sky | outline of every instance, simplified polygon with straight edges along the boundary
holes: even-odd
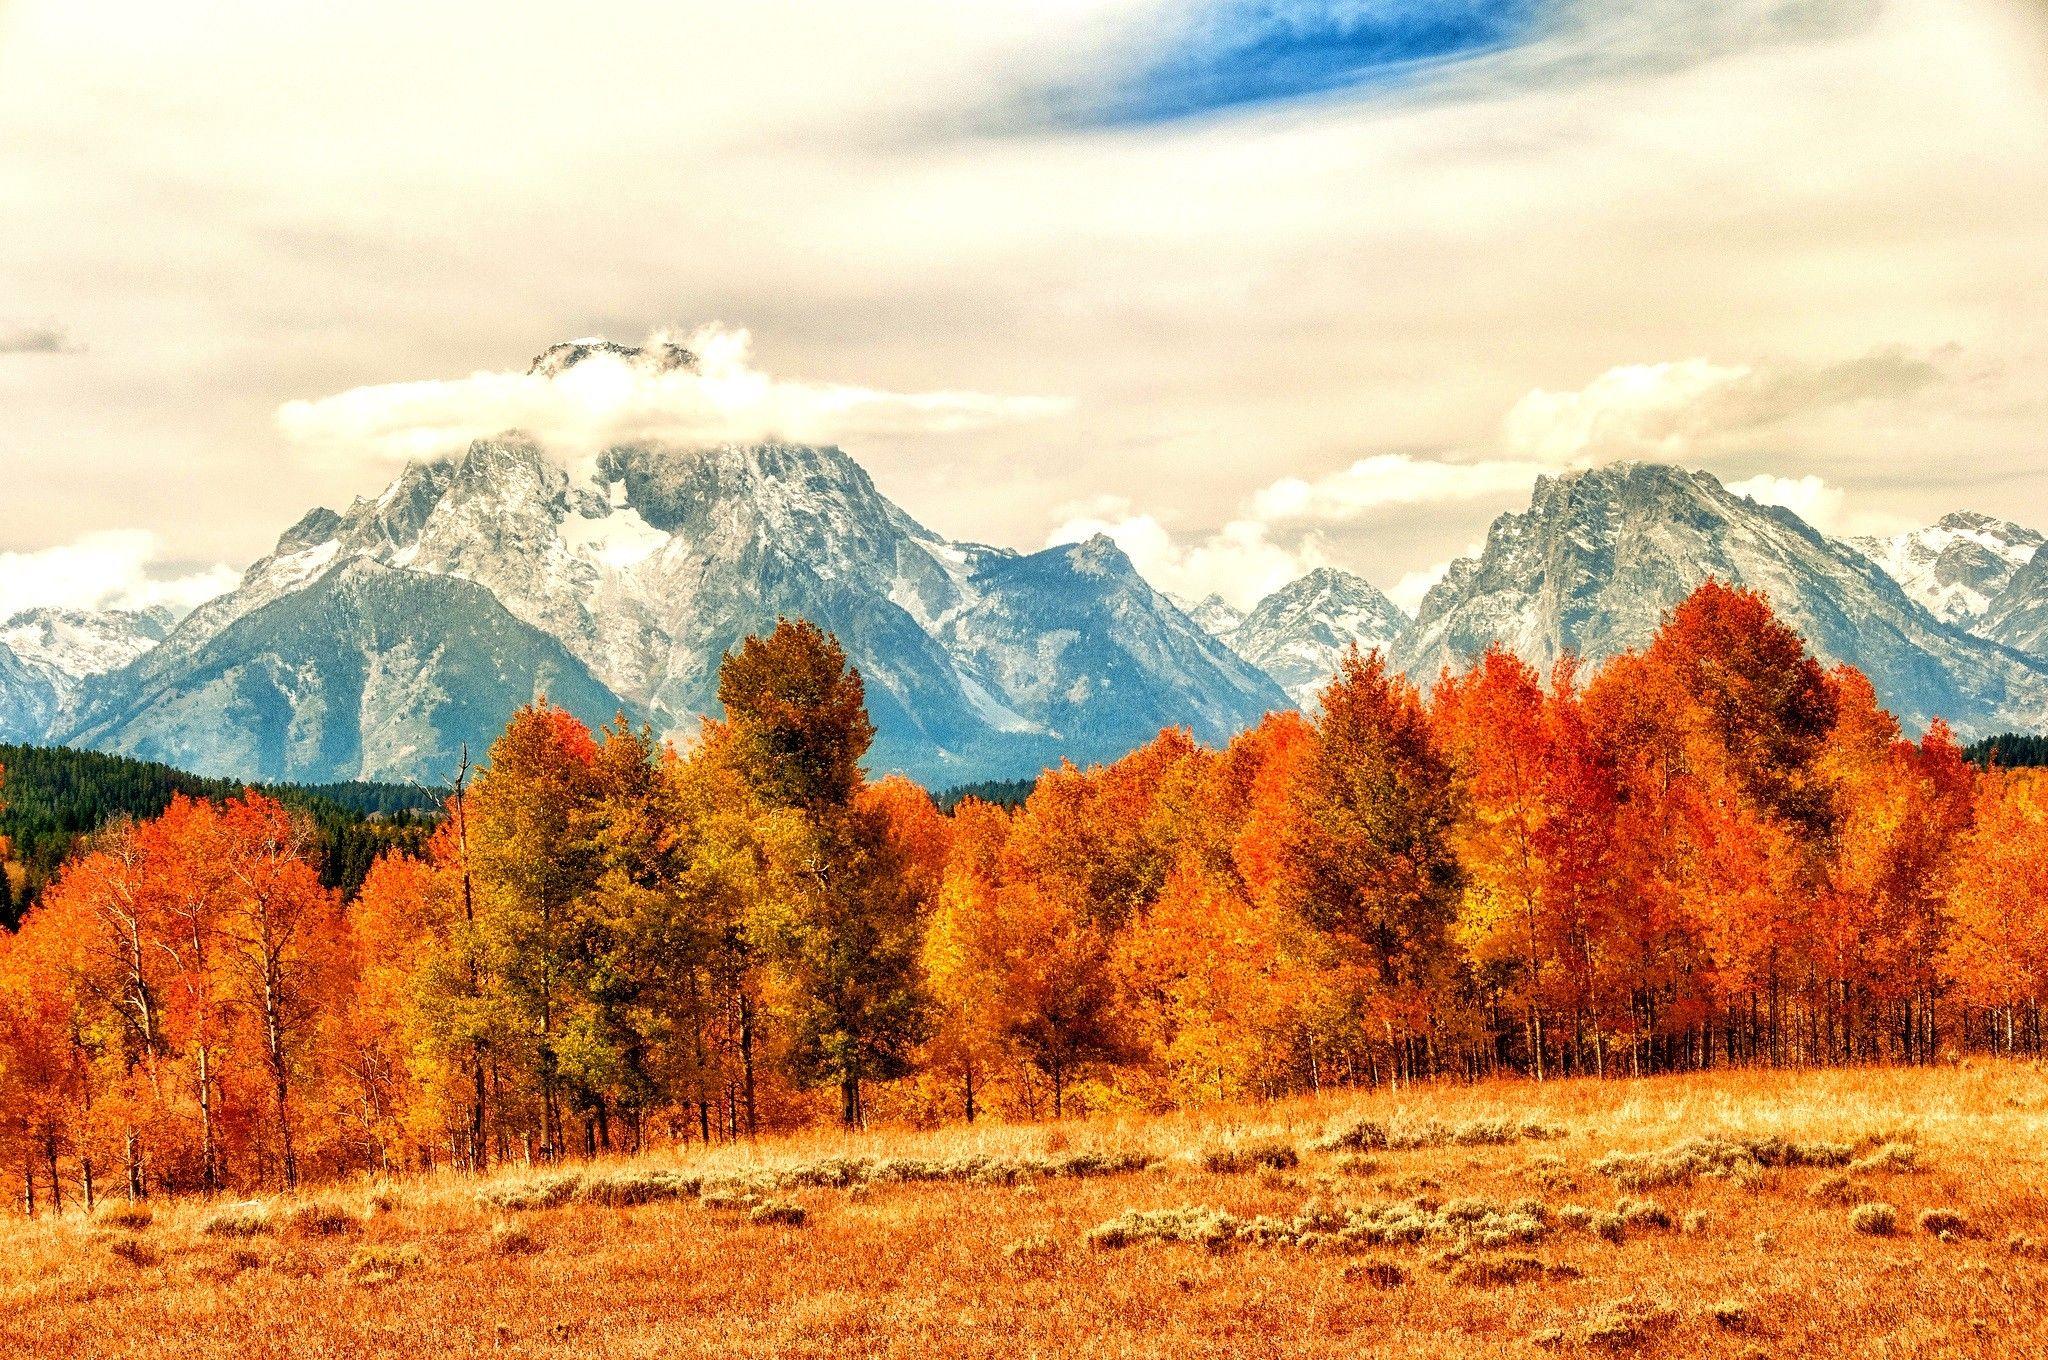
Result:
[[[309,507],[376,493],[402,464],[511,424],[539,433],[572,465],[609,437],[797,438],[841,443],[904,508],[947,535],[1029,549],[1107,531],[1162,588],[1246,603],[1312,566],[1357,570],[1407,606],[1541,476],[1624,457],[1696,465],[1839,534],[1892,532],[1967,507],[2048,525],[2048,5],[2039,0],[878,0],[519,6],[364,0],[345,6],[0,1],[0,615],[33,604],[185,606],[222,588]],[[554,382],[525,372],[550,343],[589,335],[691,345],[698,373],[582,364]]]

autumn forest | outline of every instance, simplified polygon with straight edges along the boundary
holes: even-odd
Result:
[[[28,1212],[115,1196],[267,1190],[370,1171],[548,1161],[825,1123],[1016,1121],[1479,1077],[1625,1077],[1687,1069],[1926,1062],[1957,1049],[2039,1053],[2048,983],[2048,778],[1971,765],[1942,724],[1909,741],[1858,672],[1823,667],[1755,594],[1710,583],[1676,608],[1648,646],[1594,669],[1541,675],[1500,650],[1419,690],[1367,654],[1350,656],[1311,716],[1278,712],[1218,751],[1171,730],[1109,767],[1048,769],[1015,809],[968,797],[946,814],[914,783],[863,774],[870,736],[861,681],[830,636],[798,620],[734,649],[718,685],[724,716],[676,746],[620,722],[596,732],[544,702],[524,710],[453,792],[424,847],[385,852],[352,895],[325,884],[309,819],[264,794],[173,800],[160,817],[113,822],[76,848],[0,952],[0,1157]]]

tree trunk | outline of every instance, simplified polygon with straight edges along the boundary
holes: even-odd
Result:
[[[754,1051],[754,1013],[752,1000],[743,987],[740,994],[742,1076],[746,1131],[750,1140],[758,1134],[757,1096]],[[857,1076],[854,1107],[857,1114]]]

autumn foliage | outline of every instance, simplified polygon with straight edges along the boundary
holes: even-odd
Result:
[[[794,621],[735,650],[720,679],[724,714],[680,751],[620,722],[595,733],[544,703],[519,712],[419,856],[387,854],[349,904],[321,886],[305,830],[268,798],[176,803],[158,820],[110,826],[73,860],[0,954],[0,1142],[27,1203],[281,1185],[363,1169],[546,1160],[812,1123],[1056,1117],[1458,1077],[1612,1075],[1718,1067],[1924,1061],[1955,1047],[2039,1051],[2048,965],[2048,781],[1969,765],[1944,726],[1909,741],[1856,671],[1823,667],[1755,594],[1709,583],[1673,611],[1652,643],[1583,677],[1569,661],[1545,677],[1499,649],[1420,691],[1370,654],[1348,657],[1312,717],[1277,713],[1217,751],[1173,731],[1106,768],[1048,770],[1014,810],[969,798],[948,817],[907,780],[869,780],[863,683],[828,634]]]

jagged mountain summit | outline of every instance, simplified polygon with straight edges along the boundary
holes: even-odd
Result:
[[[1331,568],[1318,568],[1267,596],[1224,638],[1233,650],[1279,682],[1299,708],[1314,710],[1318,694],[1329,681],[1349,647],[1388,652],[1407,629],[1411,621],[1387,597],[1363,577]]]
[[[1884,569],[1910,596],[1943,621],[1970,629],[1983,617],[2017,571],[2035,556],[2045,539],[2039,532],[1995,517],[1974,512],[1956,512],[1943,517],[1935,524],[1889,537],[1858,537],[1848,541]]]
[[[1496,640],[1541,669],[1569,652],[1594,662],[1647,642],[1665,611],[1709,577],[1761,591],[1823,658],[1855,665],[1869,675],[1881,699],[1914,731],[1939,715],[1967,737],[2009,730],[2041,730],[2048,721],[2048,664],[1944,624],[1863,553],[1820,534],[1790,511],[1733,494],[1711,475],[1652,464],[1618,464],[1539,480],[1529,510],[1496,519],[1481,554],[1459,560],[1423,600],[1416,622],[1395,648],[1395,661],[1416,678],[1464,665]]]
[[[156,650],[98,684],[62,738],[210,772],[280,779],[399,778],[445,781],[457,746],[485,744],[513,707],[540,691],[592,722],[622,713],[686,735],[700,713],[716,712],[716,668],[726,650],[784,615],[803,615],[838,634],[863,674],[878,733],[873,764],[937,783],[1033,773],[1049,761],[1112,759],[1171,724],[1220,742],[1286,701],[1279,688],[1152,590],[1106,537],[1032,554],[942,539],[879,493],[865,471],[841,450],[782,444],[613,448],[577,478],[529,439],[479,439],[461,457],[407,466],[378,497],[308,514],[228,593],[196,609]],[[535,363],[572,366],[595,341],[554,347]]]

